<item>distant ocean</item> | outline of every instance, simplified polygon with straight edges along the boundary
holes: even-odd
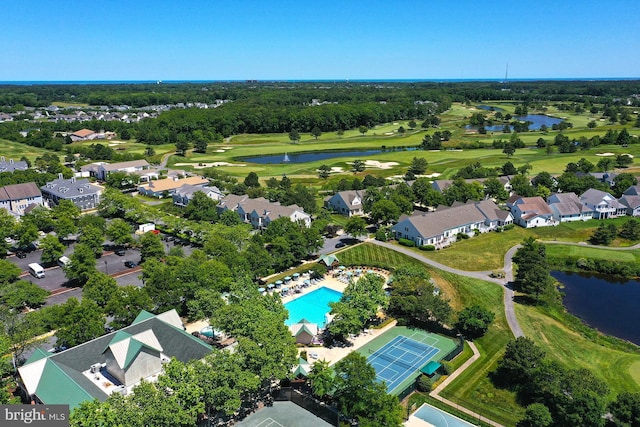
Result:
[[[45,81],[47,80],[35,81],[0,81],[0,85],[111,85],[134,84],[171,84],[194,83],[239,83],[243,82],[260,83],[280,82],[289,83],[309,83],[313,82],[324,83],[344,83],[348,82],[357,83],[419,83],[423,82],[440,83],[475,82],[495,82],[499,83],[504,81],[504,79],[485,79],[477,78],[475,79],[260,79],[238,80],[95,80]],[[575,78],[508,78],[509,82],[559,81],[625,81],[640,80],[640,77],[599,77],[595,78],[577,77]]]

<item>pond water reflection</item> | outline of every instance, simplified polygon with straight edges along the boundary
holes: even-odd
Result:
[[[580,318],[588,325],[604,333],[624,339],[640,345],[640,310],[638,310],[638,301],[640,301],[640,282],[636,280],[625,281],[607,276],[581,273],[573,273],[557,271],[552,271],[551,275],[565,287],[561,290],[565,294],[563,300],[565,306],[570,313]]]

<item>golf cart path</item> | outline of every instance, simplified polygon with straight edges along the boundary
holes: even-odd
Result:
[[[468,271],[452,268],[425,257],[411,249],[385,242],[378,241],[373,239],[368,239],[367,242],[396,251],[437,268],[451,273],[481,280],[489,281],[501,285],[504,290],[504,297],[505,313],[509,327],[515,337],[522,337],[524,334],[516,318],[513,298],[514,294],[512,287],[513,275],[513,267],[512,258],[517,250],[522,245],[517,245],[509,249],[505,255],[504,260],[504,266],[505,278],[499,278],[490,277],[491,271]]]

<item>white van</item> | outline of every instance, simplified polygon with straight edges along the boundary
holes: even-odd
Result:
[[[36,263],[32,263],[28,265],[29,271],[31,275],[37,278],[43,278],[45,277],[45,273],[44,268],[40,265]]]
[[[71,261],[69,258],[65,256],[61,256],[58,260],[57,262],[60,267],[63,268],[69,265],[70,261]]]

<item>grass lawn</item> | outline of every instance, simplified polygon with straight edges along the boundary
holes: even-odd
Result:
[[[513,338],[506,321],[503,302],[503,289],[495,284],[459,276],[444,272],[432,270],[432,274],[443,291],[451,300],[451,304],[457,309],[474,304],[478,304],[492,310],[496,315],[495,321],[485,336],[475,341],[477,347],[481,354],[481,358],[473,364],[442,392],[442,396],[500,423],[507,425],[515,425],[524,413],[524,409],[517,404],[515,394],[510,391],[496,388],[488,377],[489,373],[495,369],[498,361],[501,357],[508,341]],[[456,291],[451,295],[444,283],[448,283]]]
[[[0,139],[0,155],[4,156],[6,160],[12,159],[17,161],[24,156],[33,161],[38,157],[42,156],[45,154],[51,154],[52,152],[46,149],[30,146],[25,144],[4,139]],[[62,152],[57,154],[63,159],[64,155]]]
[[[488,373],[492,371],[502,354],[507,343],[512,337],[505,318],[503,300],[503,291],[501,287],[492,283],[463,277],[433,269],[413,259],[385,248],[369,244],[362,244],[339,253],[338,258],[343,265],[368,265],[391,269],[407,264],[419,266],[428,270],[438,286],[450,301],[451,305],[457,310],[476,303],[489,308],[496,314],[496,319],[487,334],[475,343],[483,356],[466,371],[443,392],[443,396],[459,404],[497,421],[509,425],[514,425],[523,413],[523,409],[516,403],[514,394],[505,390],[496,389],[488,378]],[[454,359],[453,364],[459,363]]]
[[[601,342],[595,342],[569,327],[565,323],[550,317],[542,308],[516,304],[516,314],[526,336],[532,339],[546,352],[547,356],[570,368],[587,368],[609,385],[611,398],[623,391],[637,392],[640,388],[640,348],[633,352],[623,349],[619,349]]]
[[[582,221],[578,221],[563,223],[555,227],[542,227],[528,230],[537,238],[543,240],[557,240],[571,242],[587,242],[593,233],[603,221],[606,224],[614,224],[618,229],[631,218],[629,217],[620,217],[601,221],[597,220]],[[636,241],[629,241],[618,239],[613,242],[612,246],[628,246],[636,244]]]
[[[456,268],[473,271],[479,271],[498,270],[503,268],[504,264],[504,257],[509,248],[522,242],[528,234],[527,230],[517,226],[512,229],[501,233],[482,233],[481,235],[457,242],[450,246],[437,251],[422,251],[416,248],[414,250],[424,256],[445,265]]]
[[[570,245],[557,245],[546,245],[546,250],[548,258],[560,258],[568,256],[574,257],[598,259],[625,262],[633,262],[640,259],[640,250],[635,250],[623,251],[604,248],[595,248]]]

